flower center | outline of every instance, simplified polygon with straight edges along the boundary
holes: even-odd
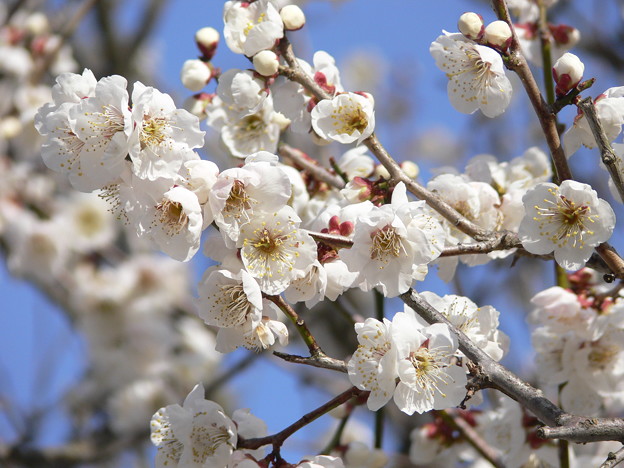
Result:
[[[166,130],[169,126],[169,119],[162,117],[152,117],[148,115],[144,115],[140,133],[141,150],[148,146],[152,147],[159,146],[167,139]]]
[[[238,219],[246,212],[244,211],[251,209],[251,199],[245,190],[245,186],[243,182],[239,180],[235,180],[227,199],[224,209],[224,216],[231,216]]]
[[[359,104],[353,101],[349,107],[341,105],[333,112],[332,117],[333,121],[333,125],[338,133],[351,135],[357,131],[362,134],[368,125],[368,119],[365,112]]]
[[[428,349],[428,341],[426,341],[418,350],[411,352],[407,358],[413,366],[415,371],[415,380],[416,386],[422,388],[426,394],[431,394],[435,391],[446,397],[440,388],[440,385],[448,385],[448,375],[444,369],[448,367],[447,357],[447,353],[440,349]]]
[[[252,311],[253,306],[249,301],[245,292],[242,284],[229,284],[218,286],[222,294],[218,302],[222,303],[222,314],[220,314],[220,322],[219,326],[226,327],[233,327],[241,325],[246,321],[247,317]]]
[[[547,190],[555,197],[555,201],[548,199],[544,199],[545,207],[534,205],[537,215],[533,219],[539,223],[540,235],[549,237],[550,240],[560,248],[567,244],[573,247],[583,248],[585,243],[583,236],[588,235],[593,235],[594,231],[588,229],[589,223],[594,223],[598,215],[591,215],[591,210],[590,206],[582,204],[578,205],[573,201],[562,195],[560,195],[556,189],[550,188]]]
[[[172,236],[180,233],[187,224],[188,222],[188,216],[186,215],[180,202],[175,202],[171,200],[164,200],[156,206],[158,220],[163,226],[169,235]]]
[[[372,243],[370,251],[370,255],[372,260],[378,259],[384,263],[388,263],[388,257],[399,257],[401,251],[405,252],[401,236],[397,233],[395,228],[387,224],[386,226],[371,233]]]
[[[190,441],[192,445],[193,462],[201,464],[205,463],[208,457],[214,456],[219,446],[228,443],[230,436],[229,432],[226,427],[219,427],[202,424],[194,424],[190,437]],[[207,412],[197,412],[194,417],[207,415]]]

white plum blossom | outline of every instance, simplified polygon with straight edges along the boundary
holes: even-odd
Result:
[[[184,86],[192,92],[199,92],[204,88],[212,76],[212,71],[208,63],[198,59],[191,59],[184,62],[183,66],[180,73],[180,78]]]
[[[268,94],[265,84],[263,80],[254,75],[253,71],[249,70],[230,69],[222,74],[219,78],[219,82],[217,88],[217,94],[226,106],[229,112],[239,117],[247,115],[254,114],[259,111]]]
[[[299,228],[301,220],[290,206],[285,206],[274,212],[260,213],[241,227],[240,234],[237,244],[241,249],[241,258],[246,269],[259,283],[262,291],[267,294],[274,295],[283,292],[293,280],[303,276],[316,258],[316,244],[310,235]]]
[[[594,100],[594,103],[597,115],[607,138],[610,142],[614,141],[621,131],[624,120],[624,87],[616,87],[608,89]],[[575,118],[572,127],[569,128],[563,136],[563,142],[565,153],[569,157],[574,153],[582,146],[592,149],[596,146],[595,139],[588,122],[581,110],[579,109],[578,114]]]
[[[129,153],[135,174],[142,178],[153,180],[159,177],[168,177],[180,169],[184,161],[179,155],[191,149],[203,146],[204,132],[199,130],[199,122],[197,117],[183,109],[177,109],[171,97],[152,87],[147,87],[139,82],[135,82],[131,99],[133,104],[132,117],[135,127],[130,139]]]
[[[478,347],[482,349],[494,360],[500,361],[507,351],[509,344],[509,338],[502,332],[498,330],[499,322],[499,312],[491,306],[485,306],[479,307],[466,297],[453,295],[446,295],[441,297],[432,292],[425,291],[419,294],[432,306],[449,320],[451,324],[468,336]],[[405,311],[411,310],[406,304]],[[427,324],[422,321],[423,327]]]
[[[291,196],[291,185],[289,177],[284,170],[267,161],[250,162],[239,168],[233,168],[225,170],[218,175],[212,188],[209,203],[217,225],[226,239],[236,242],[240,234],[240,228],[253,218],[255,214],[278,209],[286,205]]]
[[[400,182],[394,189],[391,203],[377,207],[372,207],[369,212],[359,215],[355,226],[353,245],[350,249],[341,251],[340,255],[350,271],[359,273],[356,283],[366,292],[378,285],[387,297],[394,297],[406,291],[412,284],[414,280],[423,280],[427,272],[427,264],[439,256],[443,245],[443,230],[438,221],[429,215],[423,202],[408,202],[405,185]]]
[[[341,458],[327,455],[319,455],[314,457],[308,457],[304,458],[301,462],[296,465],[296,467],[301,468],[346,468]]]
[[[596,193],[589,185],[566,179],[560,186],[550,183],[542,183],[527,192],[523,199],[526,213],[519,229],[519,236],[524,248],[531,253],[540,255],[554,252],[556,263],[569,270],[577,270],[582,268],[591,255],[594,247],[610,238],[615,225],[615,216],[612,209],[606,201],[598,198]]]
[[[269,315],[276,317],[276,306],[268,300],[262,298],[260,287],[255,279],[244,269],[236,273],[226,269],[208,269],[198,287],[199,296],[198,307],[198,315],[209,325],[220,327],[217,336],[217,351],[227,352],[241,346],[264,349],[273,344],[275,340],[272,333],[266,333],[275,330],[281,342],[288,338],[287,330],[283,329],[280,321],[274,324],[268,322]],[[262,346],[256,346],[257,341]]]
[[[122,77],[116,75],[100,79],[95,88],[93,96],[84,99],[69,111],[69,116],[72,123],[72,129],[78,139],[85,142],[81,152],[81,168],[85,173],[87,177],[100,181],[99,188],[119,177],[124,168],[124,160],[128,153],[129,147],[129,139],[133,129],[133,124],[128,106],[127,81]]]
[[[462,34],[445,32],[430,45],[430,52],[435,60],[438,68],[446,73],[449,80],[448,87],[449,98],[454,108],[460,112],[470,114],[480,109],[486,117],[495,117],[503,113],[509,105],[512,94],[511,83],[505,74],[504,67],[500,54],[491,48],[479,45],[466,39]]]
[[[232,52],[244,54],[248,57],[252,57],[259,51],[272,48],[277,40],[283,37],[283,23],[279,13],[271,1],[267,0],[259,0],[251,3],[234,0],[225,2],[223,13],[223,17],[225,25],[224,32],[226,43]]]
[[[158,449],[156,460],[156,468],[173,467],[204,467],[208,466],[225,468],[237,443],[237,431],[236,426],[219,405],[204,398],[204,387],[199,383],[186,398],[182,406],[175,404],[162,408],[153,415],[151,422],[151,441]]]
[[[342,93],[331,99],[321,100],[311,111],[311,122],[314,130],[322,139],[335,141],[345,144],[356,142],[360,143],[372,134],[375,126],[374,107],[372,96],[353,93]]]
[[[347,364],[349,378],[352,384],[361,389],[371,391],[370,395],[367,400],[367,406],[371,411],[376,411],[383,406],[392,398],[396,385],[397,371],[396,350],[392,340],[392,323],[385,318],[382,323],[372,317],[361,323],[356,323],[355,328],[359,345],[357,349]]]
[[[398,363],[398,373],[400,380],[394,393],[394,401],[400,410],[410,415],[416,412],[421,413],[435,409],[445,409],[459,405],[466,393],[465,387],[467,380],[465,368],[459,367],[455,361],[458,346],[457,339],[450,331],[448,325],[439,323],[424,328],[413,313],[398,312],[392,320],[392,336]]]

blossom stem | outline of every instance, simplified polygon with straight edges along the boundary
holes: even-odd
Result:
[[[548,104],[551,105],[555,103],[555,93],[552,75],[552,46],[551,41],[552,37],[548,28],[547,15],[547,9],[543,1],[544,0],[538,0],[539,14],[538,26],[542,55],[542,61],[544,85]]]
[[[266,295],[265,297],[276,305],[292,321],[300,335],[306,344],[312,357],[320,356],[324,356],[324,354],[304,321],[286,301],[280,295]]]
[[[335,408],[345,403],[354,397],[362,396],[369,393],[352,386],[351,388],[340,394],[331,400],[303,416],[297,421],[276,434],[260,438],[246,439],[239,438],[237,449],[247,449],[254,450],[263,446],[272,444],[274,449],[281,447],[286,439],[299,430]]]
[[[348,410],[345,416],[341,419],[339,424],[331,439],[324,449],[320,453],[324,455],[329,455],[333,449],[340,445],[340,441],[348,420],[351,415],[351,410]]]
[[[384,427],[384,412],[382,407],[375,413],[374,436],[374,448],[382,448]],[[373,292],[375,299],[376,318],[382,323],[385,316],[384,304],[385,305],[384,295],[375,288]]]
[[[609,453],[605,462],[599,468],[610,468],[614,467],[620,463],[624,461],[624,446],[617,451]]]
[[[522,53],[516,32],[510,17],[508,8],[505,0],[492,0],[492,6],[499,19],[508,23],[512,32],[512,42],[510,46],[508,56],[505,62],[508,68],[516,73],[521,81],[537,116],[549,148],[559,182],[573,178],[561,143],[554,113],[545,101],[539,89],[525,57]]]

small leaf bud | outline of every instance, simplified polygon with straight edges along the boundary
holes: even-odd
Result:
[[[287,5],[280,10],[280,15],[286,30],[299,30],[304,26],[306,21],[305,16],[301,8],[296,5]]]
[[[279,66],[279,60],[277,56],[273,51],[267,50],[263,50],[255,54],[253,58],[253,64],[255,69],[260,75],[265,76],[272,76],[276,74],[278,70]]]
[[[552,69],[553,77],[556,84],[556,92],[557,96],[564,96],[572,89],[577,86],[583,76],[584,70],[584,65],[576,55],[570,53],[566,53],[556,61]]]
[[[201,52],[204,59],[209,60],[213,57],[216,51],[217,46],[219,42],[220,36],[219,32],[215,29],[211,27],[205,27],[198,30],[195,35],[195,40],[197,45]]]
[[[505,21],[498,20],[491,23],[485,28],[484,35],[484,39],[488,45],[500,50],[506,50],[511,42],[512,34],[510,27]]]
[[[197,92],[203,89],[210,79],[212,75],[212,71],[209,64],[197,59],[192,59],[184,62],[180,75],[181,81],[186,88],[194,92]]]
[[[466,12],[460,16],[458,23],[458,27],[460,32],[467,38],[473,40],[480,40],[483,36],[485,28],[484,27],[484,23],[482,18],[479,14],[472,12]]]

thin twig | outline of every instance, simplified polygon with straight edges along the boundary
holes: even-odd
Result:
[[[602,124],[598,118],[594,103],[591,96],[582,100],[577,104],[585,116],[600,151],[601,160],[605,165],[617,190],[621,200],[624,201],[624,165],[621,158],[615,153],[606,135]]]
[[[298,167],[306,171],[316,179],[326,183],[331,186],[338,189],[344,188],[345,184],[343,180],[340,177],[333,174],[327,169],[319,165],[300,150],[285,144],[282,144],[278,149],[278,154],[284,158],[289,160]]]
[[[605,242],[597,246],[595,250],[600,256],[608,266],[611,271],[613,275],[622,280],[624,280],[624,261],[615,250],[609,243]]]
[[[347,367],[344,361],[338,360],[323,354],[310,357],[306,357],[288,354],[276,351],[272,353],[277,357],[278,357],[288,362],[307,365],[314,367],[323,368],[333,370],[340,372],[347,373]]]
[[[312,357],[324,356],[324,354],[304,321],[286,301],[280,296],[266,295],[265,297],[276,305],[293,323],[306,344]]]
[[[364,391],[360,390],[355,387],[352,387],[314,410],[306,414],[294,423],[276,434],[260,438],[246,439],[239,438],[238,443],[238,449],[249,449],[254,450],[266,445],[272,444],[274,448],[280,448],[286,439],[299,430],[333,409],[345,403],[354,397],[361,396],[368,393]]]
[[[599,468],[612,468],[624,461],[624,446],[617,451],[609,453],[606,460]]]
[[[486,442],[474,428],[454,410],[437,411],[437,413],[448,423],[459,431],[470,445],[474,448],[493,466],[499,468],[505,468],[505,464],[500,454]]]
[[[46,53],[42,60],[38,62],[30,80],[33,85],[40,82],[44,74],[50,67],[56,58],[62,47],[73,34],[85,16],[100,0],[85,0],[76,10],[74,14],[65,24],[62,30],[59,34],[59,38],[58,42],[53,49]]]
[[[506,62],[507,67],[518,75],[522,83],[537,116],[546,139],[556,171],[559,183],[572,177],[561,143],[556,123],[555,115],[545,101],[541,93],[525,57],[522,53],[516,32],[510,17],[507,5],[505,0],[492,0],[492,6],[498,18],[508,23],[512,31],[512,40]]]

